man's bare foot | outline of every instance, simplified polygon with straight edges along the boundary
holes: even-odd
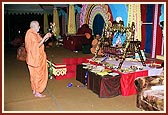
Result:
[[[33,91],[33,95],[35,95],[36,91],[34,89]]]
[[[36,92],[35,95],[35,97],[45,97],[47,96],[40,93]]]

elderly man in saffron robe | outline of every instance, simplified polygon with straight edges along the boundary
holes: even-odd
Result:
[[[44,50],[44,46],[43,42],[47,40],[50,36],[51,38],[51,33],[47,33],[43,38],[40,36],[38,32],[40,28],[38,21],[32,21],[30,24],[30,29],[26,32],[25,41],[25,46],[27,53],[26,63],[27,63],[30,75],[30,79],[32,91],[34,96],[37,97],[44,97],[46,96],[41,93],[45,90],[47,84],[48,78],[48,72],[47,63],[46,54]]]

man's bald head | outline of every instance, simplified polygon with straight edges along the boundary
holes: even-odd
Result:
[[[38,32],[40,28],[38,21],[31,21],[30,26],[30,28],[34,29],[37,33]]]

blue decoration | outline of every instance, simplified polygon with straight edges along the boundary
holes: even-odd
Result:
[[[67,87],[69,87],[69,88],[73,86],[73,84],[72,83],[68,83]]]
[[[106,57],[104,57],[101,61],[101,63],[107,60],[109,56],[107,54]]]
[[[113,46],[116,46],[118,44],[123,44],[125,42],[126,38],[126,34],[125,33],[115,32],[114,35],[112,43]]]
[[[164,21],[164,4],[162,4],[161,7],[161,13],[160,18],[160,22]]]
[[[108,4],[111,10],[112,14],[113,20],[116,20],[117,17],[120,16],[122,17],[122,21],[124,21],[124,25],[126,28],[127,24],[128,12],[127,4]]]
[[[86,87],[87,84],[88,72],[89,71],[86,71],[85,76],[85,82],[84,83]]]

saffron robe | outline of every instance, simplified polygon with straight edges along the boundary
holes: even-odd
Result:
[[[30,74],[31,87],[33,91],[34,89],[35,91],[40,93],[44,91],[46,87],[48,79],[48,72],[47,63],[46,54],[44,50],[44,46],[43,44],[40,48],[39,45],[39,43],[42,39],[42,37],[36,32],[32,29],[30,29],[26,32],[25,41],[25,46],[27,53],[26,63],[27,63]]]

